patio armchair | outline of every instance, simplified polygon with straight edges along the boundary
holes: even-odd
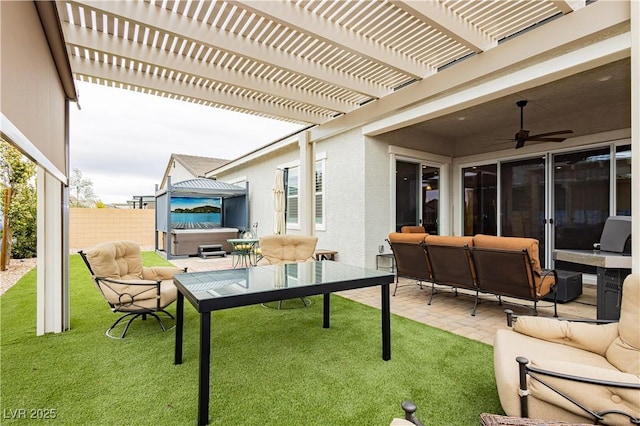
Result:
[[[315,261],[314,254],[318,238],[314,236],[290,235],[269,235],[261,237],[259,241],[261,256],[260,263],[273,265],[287,263],[295,263],[311,261]],[[300,298],[305,308],[309,302],[303,298]],[[279,301],[277,305],[279,310],[282,306],[282,301]]]
[[[291,263],[295,263],[315,260],[314,253],[317,243],[318,238],[313,236],[291,235],[268,235],[260,238],[259,243],[261,251],[263,263],[272,264]]]
[[[106,331],[106,336],[114,338],[124,338],[132,322],[139,317],[146,321],[147,315],[155,317],[164,332],[168,329],[158,314],[162,313],[174,320],[174,315],[165,310],[177,297],[177,290],[173,283],[173,274],[187,271],[181,268],[165,266],[143,267],[139,244],[129,241],[114,241],[100,244],[87,250],[78,252],[84,261],[90,272],[94,283],[105,299],[113,312],[123,314]],[[126,324],[119,337],[110,333],[120,324]],[[125,318],[129,320],[124,323]]]
[[[555,318],[527,316],[515,317],[507,310],[507,319],[510,329],[497,330],[494,345],[494,367],[497,386],[502,407],[507,415],[599,424],[640,424],[640,273],[627,276],[623,284],[620,317],[618,322],[603,320],[560,320]]]

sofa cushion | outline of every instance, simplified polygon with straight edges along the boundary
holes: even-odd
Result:
[[[538,240],[532,238],[510,237],[494,236],[490,235],[478,234],[473,237],[473,243],[475,247],[508,250],[521,250],[526,249],[528,253],[533,269],[538,272],[541,272],[541,268],[539,258],[539,244]]]
[[[390,242],[411,242],[416,243],[423,242],[429,234],[425,233],[390,233],[388,237]]]
[[[516,320],[512,329],[516,332],[540,339],[582,349],[604,356],[611,343],[618,335],[618,324],[614,323],[601,325],[567,321],[551,318],[527,316],[521,316]]]
[[[619,337],[612,342],[606,353],[606,356],[610,363],[614,365],[622,371],[640,376],[640,332],[639,328],[640,322],[640,274],[636,274],[628,275],[623,284],[620,317],[618,326],[619,330]]]
[[[413,225],[411,226],[402,226],[401,229],[401,233],[426,233],[424,227],[420,225]]]
[[[428,235],[425,239],[425,243],[436,245],[458,246],[460,247],[469,246],[473,246],[473,237],[467,236],[448,236],[432,235]]]

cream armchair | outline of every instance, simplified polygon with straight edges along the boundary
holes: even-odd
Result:
[[[587,321],[576,322],[540,317],[518,317],[511,323],[512,329],[498,330],[494,344],[494,364],[496,381],[502,406],[507,415],[576,422],[594,422],[598,424],[640,424],[640,274],[631,274],[625,280],[623,286],[620,321],[597,324]]]
[[[270,235],[261,237],[259,243],[262,257],[259,264],[272,264],[295,263],[310,261],[315,260],[314,254],[318,238],[313,236],[291,235]],[[309,304],[308,299],[300,298],[305,307]],[[277,303],[278,310],[282,307],[282,300]]]
[[[261,263],[275,264],[286,263],[294,263],[314,260],[314,254],[317,243],[317,237],[296,235],[269,235],[261,237],[259,242],[261,250],[262,258]]]
[[[86,251],[78,251],[90,272],[95,285],[104,297],[114,313],[124,313],[106,330],[106,335],[113,338],[119,338],[112,335],[111,331],[125,319],[129,319],[119,337],[124,338],[133,320],[141,316],[144,321],[147,315],[153,316],[159,323],[163,331],[167,330],[166,326],[158,315],[160,312],[174,320],[173,315],[164,309],[177,299],[177,290],[173,283],[173,275],[177,273],[186,272],[186,269],[165,266],[161,267],[143,267],[139,244],[125,240],[100,244]]]

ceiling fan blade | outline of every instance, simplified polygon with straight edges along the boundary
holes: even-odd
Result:
[[[517,142],[515,148],[516,149],[522,148],[523,147],[525,143],[525,139],[517,139],[516,142]]]
[[[566,134],[570,134],[574,132],[571,130],[562,130],[560,131],[556,131],[538,134],[532,135],[531,134],[530,138],[541,137],[551,136],[555,135]]]
[[[515,134],[514,140],[518,140],[524,139],[528,138],[530,132],[529,130],[521,129]]]
[[[537,135],[534,135],[534,136],[527,138],[526,141],[530,141],[547,142],[561,142],[567,139],[565,138],[557,138],[541,137],[537,137]]]

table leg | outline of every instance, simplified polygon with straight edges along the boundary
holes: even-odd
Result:
[[[323,328],[329,328],[330,326],[330,293],[327,293],[323,295]]]
[[[390,308],[389,283],[381,285],[381,294],[382,302],[381,306],[382,324],[382,356],[383,360],[387,361],[391,359],[391,347],[390,324]]]
[[[176,320],[175,343],[174,364],[181,364],[182,362],[183,333],[184,299],[184,295],[179,291],[177,292],[176,309]]]
[[[211,312],[202,312],[200,318],[200,347],[199,384],[198,407],[198,425],[207,425],[209,422],[209,413],[210,373],[210,348],[211,316]]]

